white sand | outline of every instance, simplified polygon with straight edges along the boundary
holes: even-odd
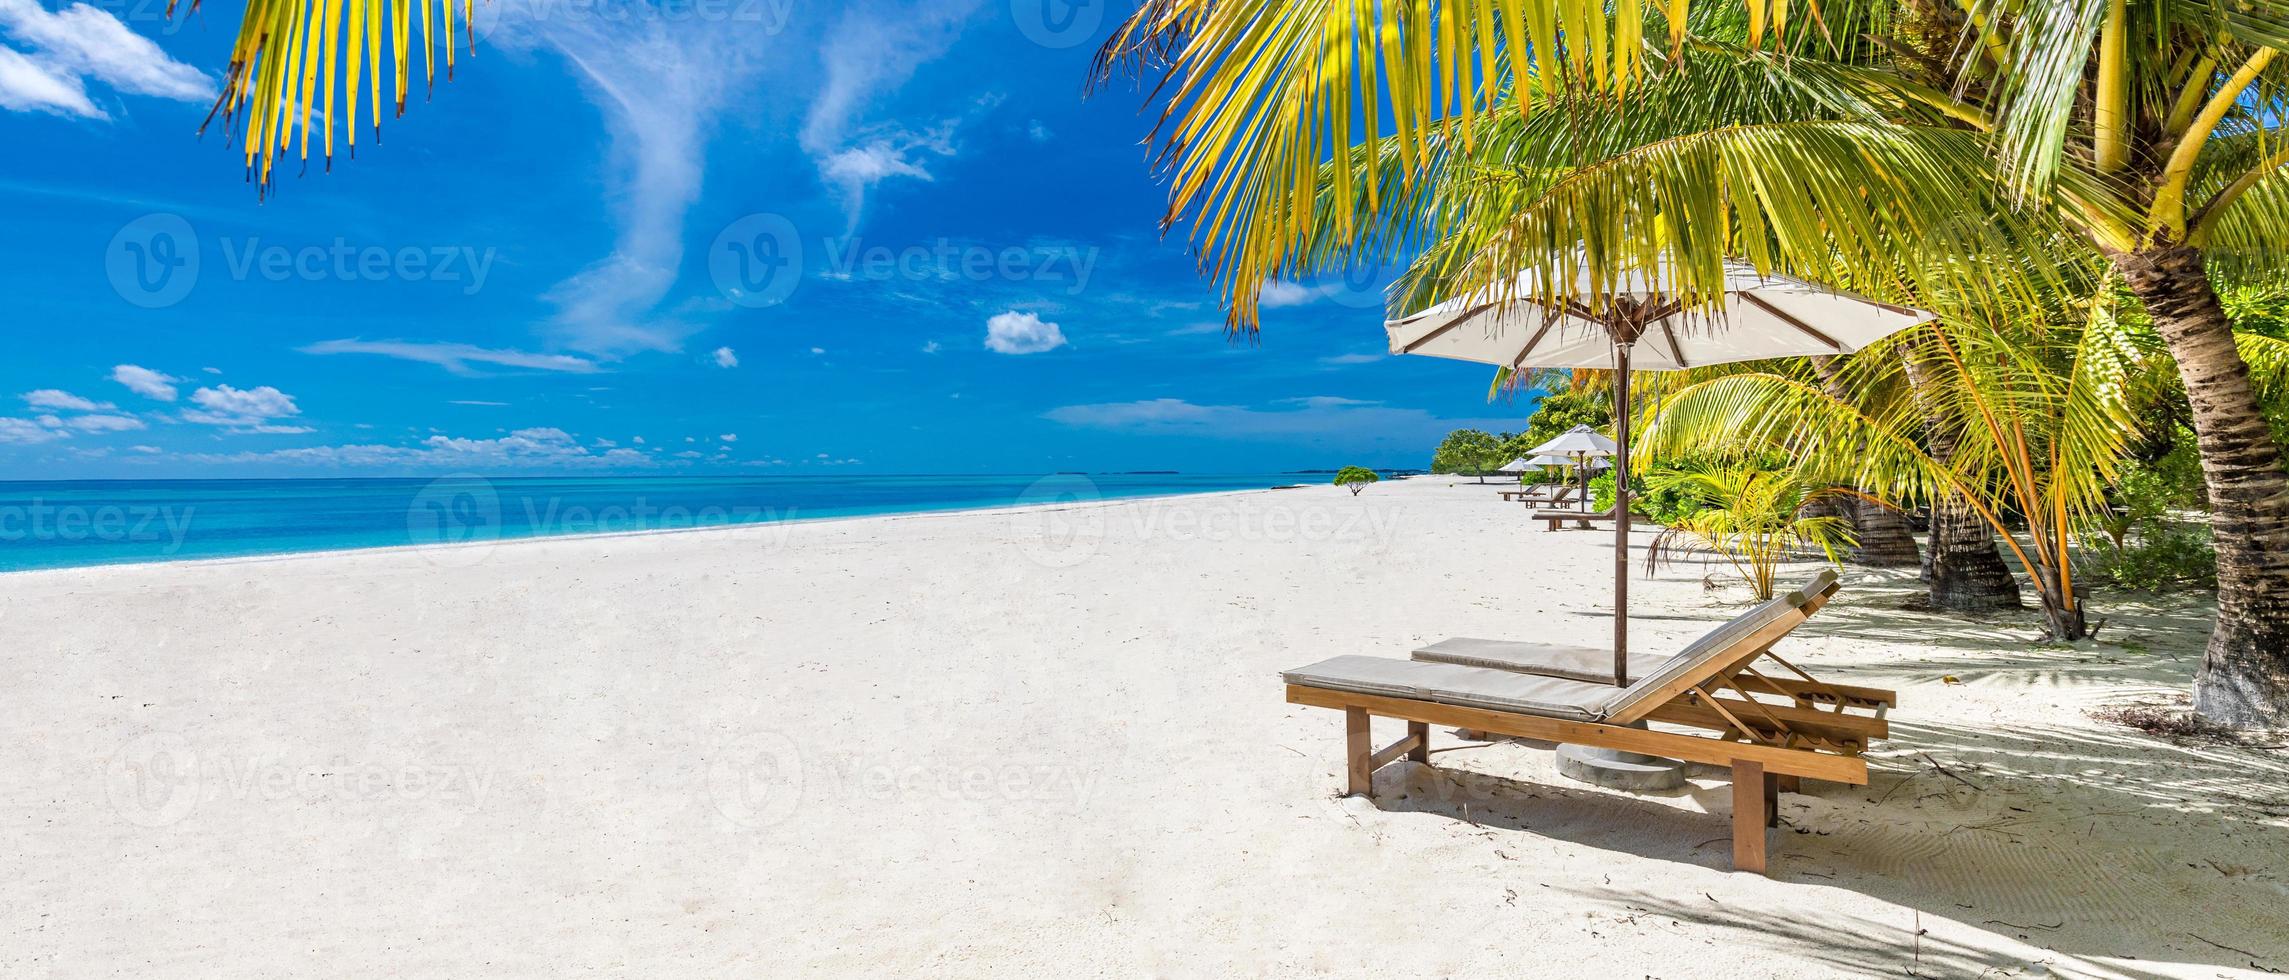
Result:
[[[1729,792],[1713,770],[1673,797],[1628,797],[1563,782],[1543,746],[1465,743],[1436,729],[1439,768],[1387,767],[1377,800],[1339,799],[1341,716],[1284,704],[1275,671],[1342,652],[1389,655],[1455,633],[1597,643],[1606,638],[1610,535],[1534,531],[1489,488],[1439,479],[1380,484],[1356,499],[1334,488],[1206,496],[1044,513],[977,512],[621,537],[0,576],[0,976],[724,976],[800,970],[832,974],[1301,974],[1722,977],[2066,975],[2211,977],[2289,968],[2289,762],[2281,751],[2177,745],[2089,719],[2086,709],[2182,692],[2199,655],[2202,607],[2114,613],[2098,645],[2036,647],[2031,616],[1984,625],[1898,610],[1913,577],[1850,568],[1839,600],[1783,648],[1836,680],[1901,689],[1892,740],[1871,756],[1875,784],[1785,796],[1770,879],[1727,871]],[[1637,586],[1643,645],[1675,645],[1742,607],[1738,586],[1709,591],[1688,565]]]

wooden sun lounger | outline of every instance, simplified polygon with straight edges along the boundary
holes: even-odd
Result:
[[[1562,521],[1580,521],[1583,527],[1592,522],[1613,522],[1617,516],[1615,510],[1610,506],[1607,510],[1594,512],[1546,509],[1538,510],[1532,515],[1532,519],[1544,522],[1546,530],[1558,530]]]
[[[1823,572],[1799,591],[1762,604],[1668,658],[1631,657],[1652,669],[1625,688],[1584,680],[1598,651],[1489,641],[1448,641],[1417,651],[1412,661],[1346,655],[1284,673],[1288,703],[1340,709],[1346,716],[1349,793],[1369,794],[1373,771],[1402,756],[1428,764],[1428,728],[1433,724],[1548,741],[1602,747],[1728,767],[1733,781],[1733,862],[1735,869],[1763,873],[1767,863],[1766,829],[1777,824],[1777,794],[1808,778],[1865,786],[1869,776],[1860,755],[1872,740],[1889,737],[1885,715],[1897,700],[1891,691],[1824,683],[1770,651],[1772,646],[1821,608],[1838,588],[1834,572]],[[1407,721],[1407,736],[1381,750],[1373,747],[1368,724],[1374,715]],[[1648,721],[1711,733],[1697,734],[1652,729]],[[1770,660],[1770,672],[1755,669],[1759,660]]]
[[[1577,487],[1569,484],[1559,485],[1540,484],[1523,489],[1507,489],[1499,492],[1504,501],[1515,501],[1536,506],[1562,506],[1573,500]]]

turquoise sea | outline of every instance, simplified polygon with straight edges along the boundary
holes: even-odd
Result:
[[[82,481],[0,482],[0,571],[492,540],[561,534],[605,533],[1248,489],[1326,481],[1326,475],[1143,473],[967,476],[854,476],[501,478]]]

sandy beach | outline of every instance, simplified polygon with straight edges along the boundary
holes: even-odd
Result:
[[[653,534],[0,575],[0,975],[235,976],[1229,975],[1796,977],[1831,976],[2243,976],[2289,967],[2289,751],[2171,741],[2091,718],[2102,706],[2167,702],[2188,689],[2210,613],[2203,603],[2102,600],[2099,642],[2044,647],[2034,612],[1979,622],[1906,610],[1915,575],[1847,566],[1838,599],[1781,648],[1831,680],[1900,690],[1891,739],[1869,754],[1873,783],[1784,796],[1769,878],[1728,871],[1730,792],[1715,769],[1670,796],[1624,796],[1562,780],[1545,744],[1471,742],[1434,728],[1434,764],[1386,767],[1375,799],[1343,798],[1341,715],[1284,703],[1277,671],[1345,652],[1390,656],[1453,634],[1599,644],[1609,638],[1610,534],[1538,531],[1489,487],[1443,477],[1382,483],[1357,496],[1329,487]],[[1633,633],[1642,650],[1674,649],[1745,607],[1746,591],[1691,563],[1636,580]]]

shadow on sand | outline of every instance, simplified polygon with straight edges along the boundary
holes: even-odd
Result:
[[[1737,907],[1707,894],[1649,895],[1617,883],[1581,890],[1581,903],[1617,914],[1653,915],[1730,930],[1739,943],[1815,954],[1836,970],[1963,977],[2028,966],[2044,949],[2083,961],[2071,969],[2126,976],[2155,975],[2140,964],[2190,964],[2257,973],[2289,968],[2289,752],[2280,747],[2174,743],[2123,728],[1924,725],[1895,714],[1892,738],[1870,754],[1871,786],[1806,783],[1806,793],[1782,796],[1782,826],[1773,832],[1771,878],[1806,888],[1800,901],[1818,904],[1820,886],[1852,890],[1907,910],[1895,921],[1839,925],[1831,914],[1813,924],[1781,907]],[[1471,751],[1437,753],[1430,767],[1401,762],[1378,773],[1376,804],[1387,811],[1425,813],[1642,857],[1729,871],[1730,788],[1721,769],[1695,766],[1694,783],[1670,802],[1566,784],[1542,785],[1471,772]],[[2108,684],[2184,683],[2191,667],[2147,654],[2082,650],[2075,665],[2016,667],[1966,658],[1943,669],[1991,674],[2071,671]]]

